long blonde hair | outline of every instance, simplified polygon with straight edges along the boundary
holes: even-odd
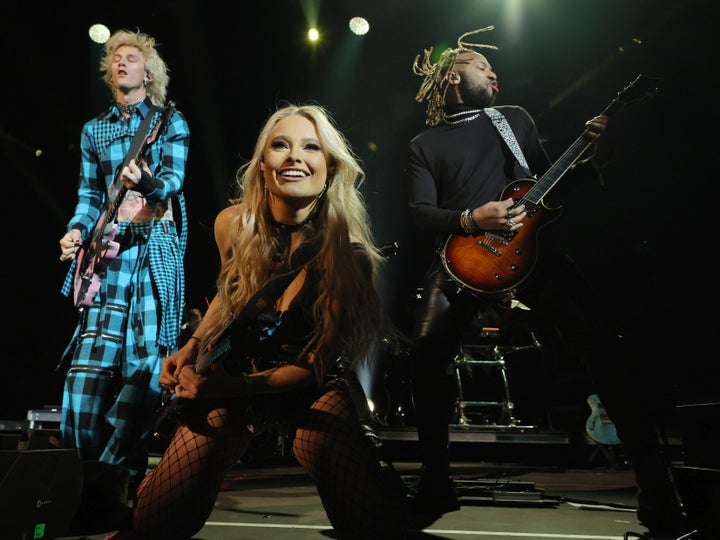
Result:
[[[289,105],[277,109],[266,121],[259,134],[252,158],[238,169],[236,176],[237,196],[229,201],[238,206],[237,216],[231,226],[232,245],[231,252],[218,277],[217,288],[222,310],[219,325],[209,333],[215,335],[232,322],[251,297],[268,279],[276,249],[272,220],[260,165],[270,132],[281,119],[293,115],[303,116],[315,126],[330,171],[326,189],[319,199],[312,221],[312,233],[306,227],[300,230],[306,234],[313,234],[318,246],[317,253],[308,265],[308,269],[319,276],[318,293],[312,311],[318,328],[302,354],[312,352],[316,358],[314,366],[318,380],[322,381],[330,365],[341,355],[352,361],[362,358],[367,352],[381,325],[380,302],[374,283],[383,257],[375,245],[364,198],[359,189],[364,180],[364,172],[351,146],[326,109],[317,104]],[[358,257],[353,255],[353,243],[360,243],[367,252],[369,266],[358,265]],[[340,306],[339,318],[334,312],[333,304]]]
[[[155,106],[164,106],[169,82],[169,68],[160,56],[156,48],[155,38],[139,31],[117,30],[104,45],[105,53],[100,62],[100,70],[102,74],[102,79],[114,94],[115,89],[112,80],[111,65],[113,56],[120,46],[132,46],[138,48],[143,54],[146,70],[150,76],[150,80],[146,86],[146,92]]]
[[[420,61],[420,55],[416,56],[412,64],[413,73],[425,77],[414,100],[420,103],[427,99],[426,124],[432,126],[436,125],[445,119],[445,94],[447,90],[448,83],[446,75],[452,68],[459,53],[479,48],[498,49],[494,45],[474,43],[463,40],[467,37],[479,33],[493,30],[495,26],[489,26],[464,33],[457,39],[457,47],[445,49],[441,54],[437,62],[433,63],[431,59],[433,48],[424,50],[422,61]]]

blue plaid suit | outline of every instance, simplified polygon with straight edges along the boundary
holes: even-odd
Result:
[[[82,460],[98,460],[127,467],[135,478],[143,477],[147,466],[146,442],[152,431],[156,411],[160,404],[159,374],[162,356],[177,350],[185,292],[183,260],[187,239],[187,215],[182,191],[189,146],[189,128],[183,115],[176,109],[145,156],[158,186],[144,196],[149,207],[161,210],[171,205],[173,218],[134,222],[119,222],[115,239],[120,245],[119,254],[108,263],[107,272],[92,306],[81,308],[77,327],[58,368],[67,370],[63,398],[61,429],[65,445],[77,448]],[[108,195],[143,118],[148,114],[159,116],[147,98],[125,122],[114,105],[85,124],[81,136],[81,162],[77,205],[66,229],[80,229],[85,240],[92,236],[95,224],[105,208]],[[62,293],[71,297],[76,264],[74,260],[63,284]]]

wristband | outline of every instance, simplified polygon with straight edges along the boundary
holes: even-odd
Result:
[[[476,234],[479,230],[479,228],[474,220],[470,209],[465,209],[460,215],[460,225],[464,232],[469,235]]]

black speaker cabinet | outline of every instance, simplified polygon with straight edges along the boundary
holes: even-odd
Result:
[[[672,466],[672,473],[690,525],[708,535],[707,538],[720,538],[720,515],[718,511],[720,507],[720,469],[686,466]]]
[[[80,460],[75,449],[40,449],[38,450],[0,450],[0,524],[0,535],[7,540],[33,540],[50,539],[64,535],[80,503],[83,481],[83,474]]]

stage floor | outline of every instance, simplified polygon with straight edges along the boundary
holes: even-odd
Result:
[[[636,491],[633,473],[616,450],[587,444],[579,445],[569,444],[567,435],[542,430],[469,428],[454,425],[451,431],[451,447],[453,479],[461,502],[461,510],[447,514],[429,527],[411,532],[412,539],[501,539],[528,540],[532,539],[615,540],[638,538],[646,530],[638,523],[635,511]],[[273,456],[256,453],[256,458],[240,464],[228,475],[210,519],[194,538],[198,540],[287,539],[335,538],[314,486],[307,476],[282,449]],[[409,486],[417,479],[420,469],[416,453],[417,438],[414,428],[383,428],[378,430],[386,453]],[[104,535],[67,537],[63,540],[103,540]]]
[[[450,513],[422,531],[414,531],[410,537],[416,539],[500,539],[529,540],[533,539],[622,540],[628,532],[642,533],[646,531],[638,523],[635,513],[636,492],[632,472],[624,468],[567,468],[559,466],[531,466],[519,464],[476,462],[453,462],[453,473],[462,506],[459,511]],[[239,467],[228,476],[210,519],[194,538],[200,540],[272,539],[277,540],[335,538],[314,487],[302,469],[286,463],[279,463],[275,466],[253,467]],[[396,466],[407,482],[412,482],[419,472],[419,463],[397,461]],[[103,534],[93,536],[64,538],[102,540]]]
[[[459,511],[449,513],[423,530],[412,530],[409,540],[471,539],[486,540],[565,540],[645,540],[646,529],[639,524],[635,511],[637,495],[633,472],[624,459],[620,446],[607,447],[572,438],[561,432],[517,427],[499,428],[451,426],[451,472],[462,505]],[[313,484],[281,444],[274,446],[274,439],[252,452],[228,474],[210,518],[193,540],[323,539],[335,537]],[[415,428],[378,428],[386,453],[409,487],[417,479],[420,471]],[[55,540],[102,540],[113,531],[94,531],[83,536],[55,536]],[[666,450],[681,458],[681,447],[672,443]],[[151,459],[151,468],[160,459],[157,451]],[[682,540],[696,540],[696,536],[686,536]]]

